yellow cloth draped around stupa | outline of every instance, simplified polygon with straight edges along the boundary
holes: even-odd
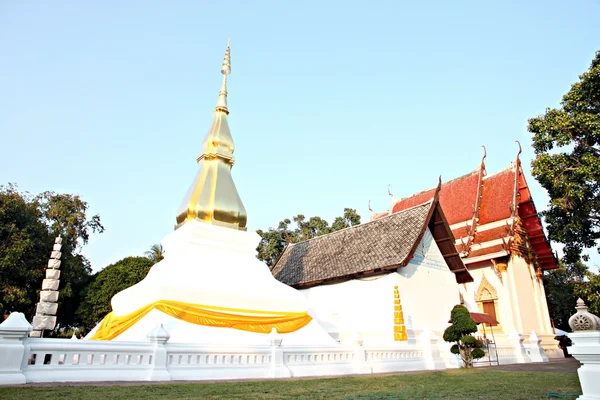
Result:
[[[280,333],[288,333],[293,332],[307,325],[312,319],[307,312],[275,312],[251,310],[194,304],[169,300],[159,300],[126,315],[116,317],[111,311],[103,320],[91,340],[111,340],[123,333],[150,312],[155,309],[180,320],[199,325],[230,328],[259,333],[270,333],[273,327]]]

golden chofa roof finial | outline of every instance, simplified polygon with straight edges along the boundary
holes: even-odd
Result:
[[[231,169],[234,163],[234,144],[228,125],[227,90],[226,85],[228,76],[231,72],[230,47],[228,43],[221,70],[223,80],[216,108],[213,113],[213,123],[202,144],[201,152],[197,159],[198,165],[198,171],[178,210],[175,230],[188,222],[196,219],[206,223],[246,231],[247,216],[245,208],[237,191],[231,175]]]

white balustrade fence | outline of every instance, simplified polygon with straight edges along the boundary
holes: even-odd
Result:
[[[377,346],[365,346],[358,336],[353,346],[282,346],[282,338],[275,332],[265,336],[271,344],[248,346],[226,346],[168,343],[169,335],[161,326],[148,334],[147,342],[94,341],[70,339],[28,338],[31,327],[22,314],[13,313],[0,327],[0,384],[16,384],[34,382],[46,382],[207,380],[257,378],[279,378],[303,376],[318,376],[443,369],[457,365],[454,355],[449,354],[449,345],[429,332],[422,332],[415,342],[399,342]],[[501,363],[516,362],[529,362],[523,344],[523,336],[517,335],[508,338],[513,341],[498,347],[498,354]]]

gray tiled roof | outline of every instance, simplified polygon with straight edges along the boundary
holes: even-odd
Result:
[[[429,214],[435,202],[429,202],[383,218],[305,241],[287,246],[272,270],[274,277],[285,284],[293,286],[348,277],[364,272],[377,270],[383,268],[404,265],[410,260],[412,250],[427,226]]]

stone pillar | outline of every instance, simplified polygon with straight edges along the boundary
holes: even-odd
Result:
[[[0,384],[23,384],[27,382],[22,370],[22,366],[27,364],[23,361],[26,356],[25,351],[25,347],[23,342],[31,331],[32,327],[26,319],[23,313],[13,312],[9,316],[5,321],[0,324]]]
[[[281,348],[282,338],[274,327],[269,335],[269,339],[271,348],[271,361],[269,370],[268,377],[273,378],[287,378],[291,377],[291,372],[286,366],[284,360],[284,356],[283,351]]]
[[[548,362],[548,357],[547,357],[543,348],[541,345],[542,339],[538,336],[534,329],[531,333],[529,340],[529,346],[528,344],[529,352],[529,357],[532,362]]]
[[[425,360],[426,368],[429,370],[436,370],[445,369],[445,363],[441,358],[439,349],[438,344],[440,338],[434,334],[429,330],[424,330],[419,336],[417,341],[419,345],[423,347],[424,351],[423,355]]]
[[[514,329],[508,336],[508,340],[510,344],[514,347],[515,351],[515,357],[517,363],[529,363],[532,361],[527,354],[526,350],[523,344],[525,338]]]
[[[354,344],[355,348],[354,361],[354,372],[360,374],[371,374],[372,370],[371,366],[367,363],[366,356],[366,351],[363,345],[363,338],[357,333],[355,333],[353,339]]]
[[[578,373],[583,393],[578,399],[585,400],[600,399],[600,318],[588,312],[585,303],[580,298],[577,302],[577,313],[569,319],[569,325],[574,332],[568,335],[573,343],[569,350],[570,354],[583,364],[578,370]]]
[[[169,333],[165,330],[162,324],[152,330],[147,335],[147,340],[154,344],[154,348],[151,365],[151,370],[148,376],[148,380],[153,381],[171,381],[171,376],[168,370],[168,356],[165,344],[169,339],[170,337]]]

